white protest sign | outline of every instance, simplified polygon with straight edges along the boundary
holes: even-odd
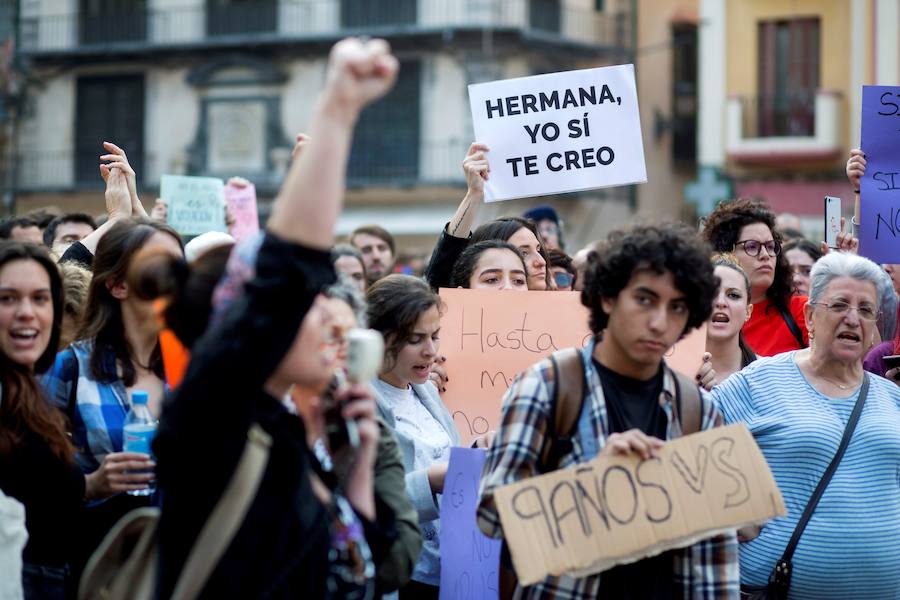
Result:
[[[490,179],[485,184],[485,200],[488,202],[646,182],[646,173],[633,64],[571,71],[469,85],[469,96],[476,140],[489,146]]]
[[[225,214],[224,183],[218,178],[171,175],[162,175],[160,186],[160,195],[167,205],[167,223],[182,235],[198,235],[212,231],[226,231]]]

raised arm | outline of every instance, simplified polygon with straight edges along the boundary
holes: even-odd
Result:
[[[286,241],[299,243],[324,250],[332,246],[334,226],[341,210],[345,187],[345,175],[353,127],[363,107],[387,93],[393,84],[398,70],[398,62],[390,53],[390,48],[385,40],[371,40],[345,39],[335,45],[331,53],[325,91],[320,98],[311,127],[309,145],[291,166],[286,180],[276,200],[267,226],[270,231]]]

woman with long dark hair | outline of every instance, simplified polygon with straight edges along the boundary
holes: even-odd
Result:
[[[61,278],[57,267],[44,249],[35,245],[9,241],[0,243],[0,490],[25,505],[28,541],[24,551],[23,585],[26,599],[63,599],[72,583],[68,578],[68,569],[73,556],[72,547],[86,480],[74,460],[74,450],[67,435],[65,417],[46,402],[35,376],[52,365],[59,339],[63,312],[63,294]]]

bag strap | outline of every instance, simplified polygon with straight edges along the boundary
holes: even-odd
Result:
[[[213,570],[229,545],[244,519],[263,477],[273,439],[255,422],[247,432],[247,440],[238,464],[224,492],[203,527],[191,550],[176,584],[170,600],[192,600],[199,595]]]
[[[702,398],[697,384],[694,380],[668,367],[666,367],[673,379],[675,387],[675,394],[673,406],[675,419],[680,422],[682,435],[687,435],[700,432],[702,424]]]
[[[808,347],[804,341],[802,333],[796,321],[793,317],[790,312],[783,307],[779,306],[778,309],[783,319],[791,333],[799,345],[802,350]]]
[[[861,414],[866,399],[869,386],[869,374],[864,372],[864,377],[856,403],[844,431],[838,450],[822,477],[810,498],[783,554],[779,562],[789,564],[801,536],[826,488],[835,472],[849,444]]]
[[[556,469],[562,456],[571,450],[571,438],[582,408],[584,396],[584,372],[581,353],[578,349],[572,348],[554,352],[549,357],[552,365],[554,386],[552,399],[553,407],[547,429],[548,433],[553,432],[553,436],[548,443],[544,443],[538,467],[539,473],[545,473]]]

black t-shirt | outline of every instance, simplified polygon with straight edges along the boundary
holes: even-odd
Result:
[[[636,428],[648,435],[662,439],[666,439],[667,417],[659,402],[663,384],[663,367],[650,379],[643,381],[624,376],[608,369],[595,360],[594,365],[598,372],[602,387],[608,416],[609,433],[619,433]],[[673,557],[670,551],[629,564],[615,567],[601,574],[598,598],[622,600],[670,600],[673,596]]]

